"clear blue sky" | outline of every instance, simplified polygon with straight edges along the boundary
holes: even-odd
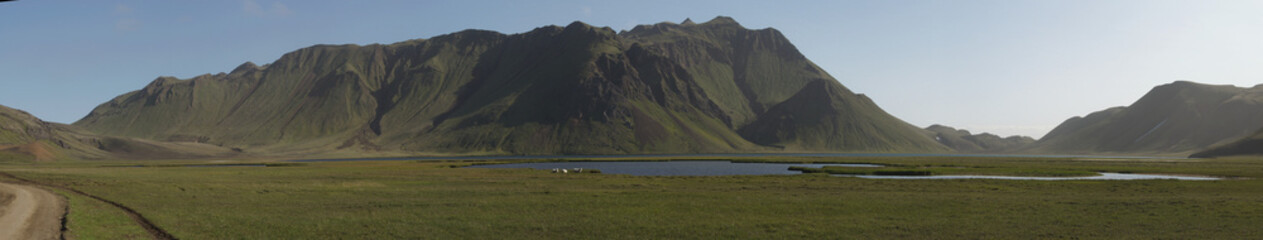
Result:
[[[270,63],[288,51],[316,44],[388,43],[443,34],[471,28],[518,34],[543,25],[564,25],[576,20],[620,30],[664,21],[679,22],[688,17],[700,22],[720,15],[731,16],[748,28],[774,27],[782,31],[804,54],[856,92],[865,93],[891,114],[922,127],[937,123],[983,132],[1039,137],[1066,118],[1133,102],[1154,86],[1179,80],[1250,87],[1263,81],[1263,1],[1062,0],[926,1],[475,1],[400,1],[252,0],[193,1],[98,0],[84,1],[21,0],[0,5],[0,104],[23,109],[49,121],[70,123],[87,114],[92,108],[120,94],[140,88],[158,76],[192,77],[200,74],[226,72],[243,62]]]

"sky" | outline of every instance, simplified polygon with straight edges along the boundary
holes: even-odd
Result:
[[[718,16],[730,16],[749,29],[774,28],[782,32],[802,53],[853,91],[867,95],[890,114],[921,127],[937,124],[1001,135],[1023,135],[1038,138],[1068,118],[1134,102],[1154,86],[1181,80],[1251,88],[1263,80],[1263,1],[1169,0],[940,0],[838,1],[559,1],[249,0],[23,0],[0,3],[0,104],[25,110],[47,121],[71,123],[86,115],[96,106],[126,92],[137,90],[161,75],[185,78],[228,71],[245,62],[270,63],[289,51],[317,44],[358,44],[389,43],[436,36],[469,28],[519,34],[544,25],[565,25],[575,21],[627,31],[638,24],[708,20]]]

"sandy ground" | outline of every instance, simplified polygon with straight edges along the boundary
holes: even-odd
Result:
[[[7,183],[0,183],[0,223],[0,239],[61,239],[61,219],[65,210],[65,201],[57,195],[45,190],[30,186]]]

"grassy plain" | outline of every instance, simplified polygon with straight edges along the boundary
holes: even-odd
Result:
[[[149,236],[144,229],[134,223],[123,211],[103,202],[62,190],[54,190],[57,194],[66,196],[72,211],[68,212],[65,223],[68,233],[66,237],[70,239],[144,239]]]
[[[1184,181],[1166,180],[1108,181],[920,180],[883,180],[834,177],[822,174],[775,176],[651,177],[602,174],[554,174],[539,170],[452,168],[466,162],[377,161],[310,163],[269,167],[174,167],[168,162],[148,167],[118,167],[137,163],[70,163],[7,165],[1,170],[27,179],[69,187],[129,206],[175,236],[184,239],[475,238],[549,238],[624,239],[669,238],[990,238],[1013,239],[1038,238],[1256,238],[1263,235],[1257,226],[1263,215],[1263,159],[1148,159],[1136,160],[959,158],[815,158],[735,159],[741,161],[881,163],[909,167],[946,167],[995,173],[997,168],[1018,172],[1098,171],[1210,175],[1236,178],[1222,181]],[[70,232],[79,239],[136,237],[137,230],[112,231],[88,226],[120,225],[125,217],[87,199],[71,197]]]

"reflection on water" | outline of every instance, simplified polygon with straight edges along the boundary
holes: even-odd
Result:
[[[780,175],[801,174],[801,172],[787,170],[792,166],[815,168],[827,166],[854,167],[882,167],[882,165],[870,164],[810,164],[788,163],[735,163],[728,161],[661,161],[653,162],[621,161],[612,161],[608,162],[547,162],[482,165],[471,166],[470,168],[529,168],[546,170],[551,169],[572,169],[576,168],[597,169],[606,174],[623,174],[641,176],[713,176],[736,175]]]
[[[884,167],[877,164],[811,164],[789,163],[735,163],[727,161],[595,161],[593,162],[548,162],[518,163],[470,166],[469,168],[529,168],[545,170],[554,169],[597,169],[606,174],[623,174],[641,176],[713,176],[736,175],[783,175],[800,174],[801,172],[788,170],[789,167],[795,167],[820,168],[826,166],[851,167]],[[852,177],[872,179],[989,179],[1012,180],[1144,180],[1163,179],[1186,180],[1222,180],[1215,177],[1120,173],[1100,173],[1100,176],[1066,177],[1033,177],[1011,176],[955,175],[923,176],[858,175],[835,174],[832,176]]]
[[[873,175],[858,175],[836,174],[832,176],[853,177],[872,179],[990,179],[1013,180],[1152,180],[1159,179],[1192,180],[1202,181],[1213,180],[1221,180],[1221,178],[1211,177],[1162,175],[1152,174],[1108,173],[1100,173],[1100,176],[1068,177],[1032,177],[1010,176],[992,176],[970,175],[952,175],[930,176],[895,176]]]
[[[519,160],[542,159],[597,159],[620,158],[695,158],[699,157],[712,158],[776,157],[968,157],[991,158],[1068,158],[1091,159],[1186,159],[1181,157],[1123,156],[1068,155],[1032,155],[1010,154],[928,154],[906,153],[732,153],[728,154],[638,154],[616,155],[512,155],[490,156],[444,156],[422,157],[374,158],[315,159],[309,159],[287,160],[291,162],[332,162],[355,161],[399,161],[403,160],[418,161],[457,160]]]
[[[192,165],[183,165],[183,167],[268,167],[268,165],[264,164],[196,164]]]

